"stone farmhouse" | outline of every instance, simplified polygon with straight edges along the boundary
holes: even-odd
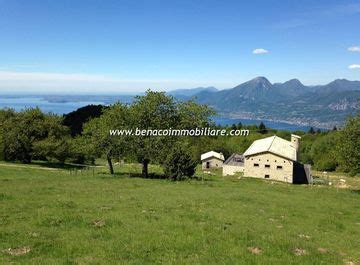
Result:
[[[298,162],[299,157],[300,137],[292,133],[290,142],[277,136],[273,136],[254,141],[250,147],[244,152],[244,176],[281,181],[289,183],[311,183],[312,179],[310,171],[310,165],[304,165]]]

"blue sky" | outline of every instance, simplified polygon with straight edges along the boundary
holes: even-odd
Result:
[[[145,1],[39,0],[0,0],[0,93],[9,91],[94,93],[101,92],[135,92],[147,89],[164,90],[202,86],[215,86],[219,88],[229,88],[260,75],[265,76],[272,82],[281,82],[296,77],[308,85],[323,84],[338,78],[360,80],[360,1],[300,1],[257,1],[202,1],[198,0],[166,1],[149,0]]]

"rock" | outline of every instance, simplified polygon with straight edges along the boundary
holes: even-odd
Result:
[[[24,247],[14,248],[10,248],[4,251],[10,255],[15,256],[19,256],[24,255],[30,252],[31,251],[30,247],[26,246]]]
[[[321,247],[317,249],[320,253],[324,254],[328,252],[329,251],[325,248],[321,248]]]
[[[92,223],[94,227],[102,227],[106,225],[106,222],[103,220],[94,220]]]
[[[262,251],[260,248],[256,247],[249,247],[247,248],[250,253],[255,254],[257,255],[261,253]]]
[[[307,255],[307,251],[304,249],[299,248],[295,248],[294,250],[293,248],[293,252],[296,256],[300,256]]]

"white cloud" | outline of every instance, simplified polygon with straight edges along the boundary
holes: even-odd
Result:
[[[353,65],[349,65],[348,68],[351,69],[360,69],[360,64],[351,64]]]
[[[350,52],[360,52],[360,46],[351,46],[353,47],[349,47],[348,50]]]
[[[269,51],[265,49],[261,48],[256,48],[258,49],[254,49],[252,53],[255,54],[265,54],[269,53]]]

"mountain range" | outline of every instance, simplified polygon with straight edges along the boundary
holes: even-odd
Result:
[[[271,83],[266,77],[257,77],[230,89],[218,90],[213,87],[206,88],[184,89],[172,91],[168,93],[180,99],[193,99],[202,104],[207,104],[217,110],[221,116],[242,119],[256,119],[287,122],[292,124],[311,125],[316,127],[331,128],[334,126],[341,126],[349,115],[356,115],[360,109],[360,81],[351,81],[344,79],[338,79],[325,85],[311,86],[306,86],[297,79],[292,79],[283,83]]]

